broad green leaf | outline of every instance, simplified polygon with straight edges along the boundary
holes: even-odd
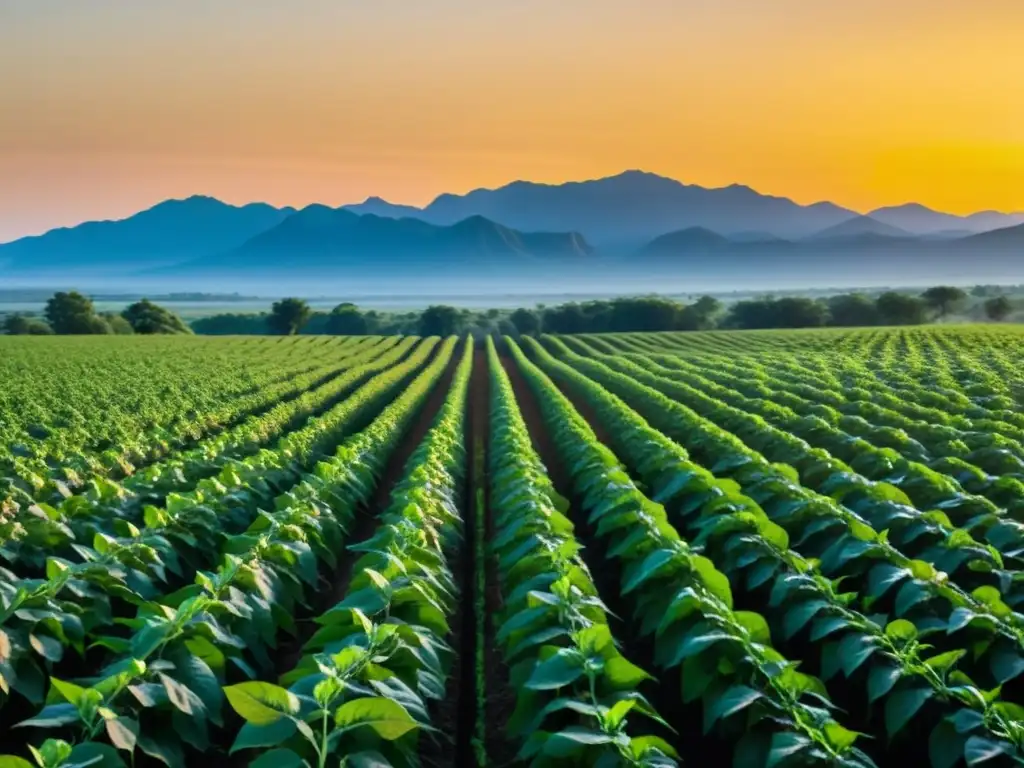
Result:
[[[917,637],[918,632],[916,626],[910,621],[903,619],[897,619],[888,623],[885,628],[885,634],[892,638],[908,641]]]
[[[888,693],[899,679],[902,673],[900,667],[885,662],[881,662],[871,668],[868,680],[868,700],[870,704]]]
[[[930,658],[924,662],[933,669],[944,672],[954,666],[967,652],[965,649],[955,649]]]
[[[750,611],[734,611],[733,617],[750,635],[751,639],[755,642],[765,645],[771,645],[771,640],[770,631],[767,620],[760,614]]]
[[[898,691],[889,696],[885,704],[885,716],[886,728],[890,738],[900,731],[916,714],[934,693],[933,688],[920,686],[904,690]]]
[[[558,688],[569,684],[576,680],[584,674],[583,659],[578,653],[571,649],[563,648],[546,660],[537,664],[525,685],[526,688],[534,690],[548,690]]]
[[[603,672],[604,678],[610,686],[619,691],[635,689],[644,680],[652,679],[650,674],[621,656],[617,656],[606,661]]]
[[[308,765],[304,759],[290,749],[282,748],[278,748],[267,751],[248,764],[250,768],[297,768]]]
[[[1003,755],[1013,755],[1015,750],[1012,745],[1007,742],[979,736],[971,736],[967,741],[964,748],[964,757],[968,766],[978,765]]]
[[[591,746],[612,743],[612,736],[603,732],[578,726],[572,726],[558,732],[551,734],[543,746],[542,753],[550,757],[561,758],[569,758],[582,752],[586,747]]]
[[[765,764],[765,768],[773,768],[805,749],[814,745],[808,737],[792,732],[781,732],[773,735],[769,754]]]
[[[737,685],[729,689],[711,701],[706,707],[704,721],[704,733],[708,732],[717,720],[727,717],[749,706],[758,699],[763,697],[762,693],[743,685]]]
[[[233,709],[249,723],[256,725],[270,725],[286,715],[294,715],[298,713],[300,704],[298,698],[288,690],[272,684],[256,681],[252,681],[224,687],[224,692]]]
[[[336,710],[334,715],[336,725],[341,731],[363,726],[371,727],[381,738],[391,741],[397,740],[410,731],[418,728],[418,724],[404,707],[397,701],[381,697],[369,697],[348,701]]]
[[[135,748],[139,731],[139,725],[137,721],[125,716],[106,720],[105,725],[108,737],[113,745],[119,749],[132,752]]]
[[[842,752],[848,749],[854,744],[860,734],[850,730],[833,721],[829,721],[823,727],[824,733],[830,745],[838,751]]]

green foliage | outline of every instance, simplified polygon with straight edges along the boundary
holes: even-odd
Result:
[[[193,332],[177,315],[145,298],[132,304],[122,311],[121,316],[130,326],[133,331],[138,334],[185,334]]]
[[[935,286],[923,292],[921,297],[932,309],[936,310],[940,318],[946,316],[958,305],[967,300],[967,294],[963,289],[953,286]]]
[[[418,331],[420,335],[428,336],[432,335],[445,336],[459,333],[461,329],[462,314],[457,308],[443,305],[435,305],[427,308],[420,314]]]
[[[285,298],[273,303],[270,314],[266,318],[267,325],[273,334],[282,335],[293,335],[299,332],[311,317],[311,309],[305,301],[297,298]]]
[[[47,323],[37,318],[15,313],[5,316],[3,324],[3,331],[9,335],[49,335],[53,334],[53,330]]]
[[[998,322],[1005,320],[1010,315],[1013,310],[1013,303],[1004,295],[988,298],[983,304],[985,315],[988,319]]]

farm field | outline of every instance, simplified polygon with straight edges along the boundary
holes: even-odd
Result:
[[[1024,330],[994,326],[929,326],[899,329],[615,334],[482,339],[386,337],[0,337],[0,768],[99,766],[644,766],[701,765],[745,768],[1024,765]]]

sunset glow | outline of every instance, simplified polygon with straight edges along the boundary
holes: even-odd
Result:
[[[599,177],[636,167],[709,187],[738,183],[807,203],[825,199],[860,210],[912,201],[958,214],[985,209],[1024,210],[1024,45],[1024,4],[1017,0],[862,0],[858,4],[809,0],[633,0],[518,0],[514,3],[461,0],[298,0],[294,2],[93,0],[78,2],[0,0],[0,241],[91,218],[121,217],[165,198],[207,193],[235,203],[260,200],[276,204],[347,203],[375,194],[396,202],[423,204],[440,192],[460,192],[519,179],[550,182]]]

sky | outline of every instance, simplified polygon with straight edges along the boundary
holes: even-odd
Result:
[[[0,241],[90,219],[123,217],[166,198],[208,193],[234,204],[260,200],[275,204],[350,203],[375,194],[395,202],[423,205],[440,193],[498,186],[516,179],[555,183],[641,169],[709,187],[740,183],[805,204],[825,199],[863,211],[913,201],[953,213],[1024,210],[1024,47],[1024,2],[1017,0],[319,0],[0,0]]]

